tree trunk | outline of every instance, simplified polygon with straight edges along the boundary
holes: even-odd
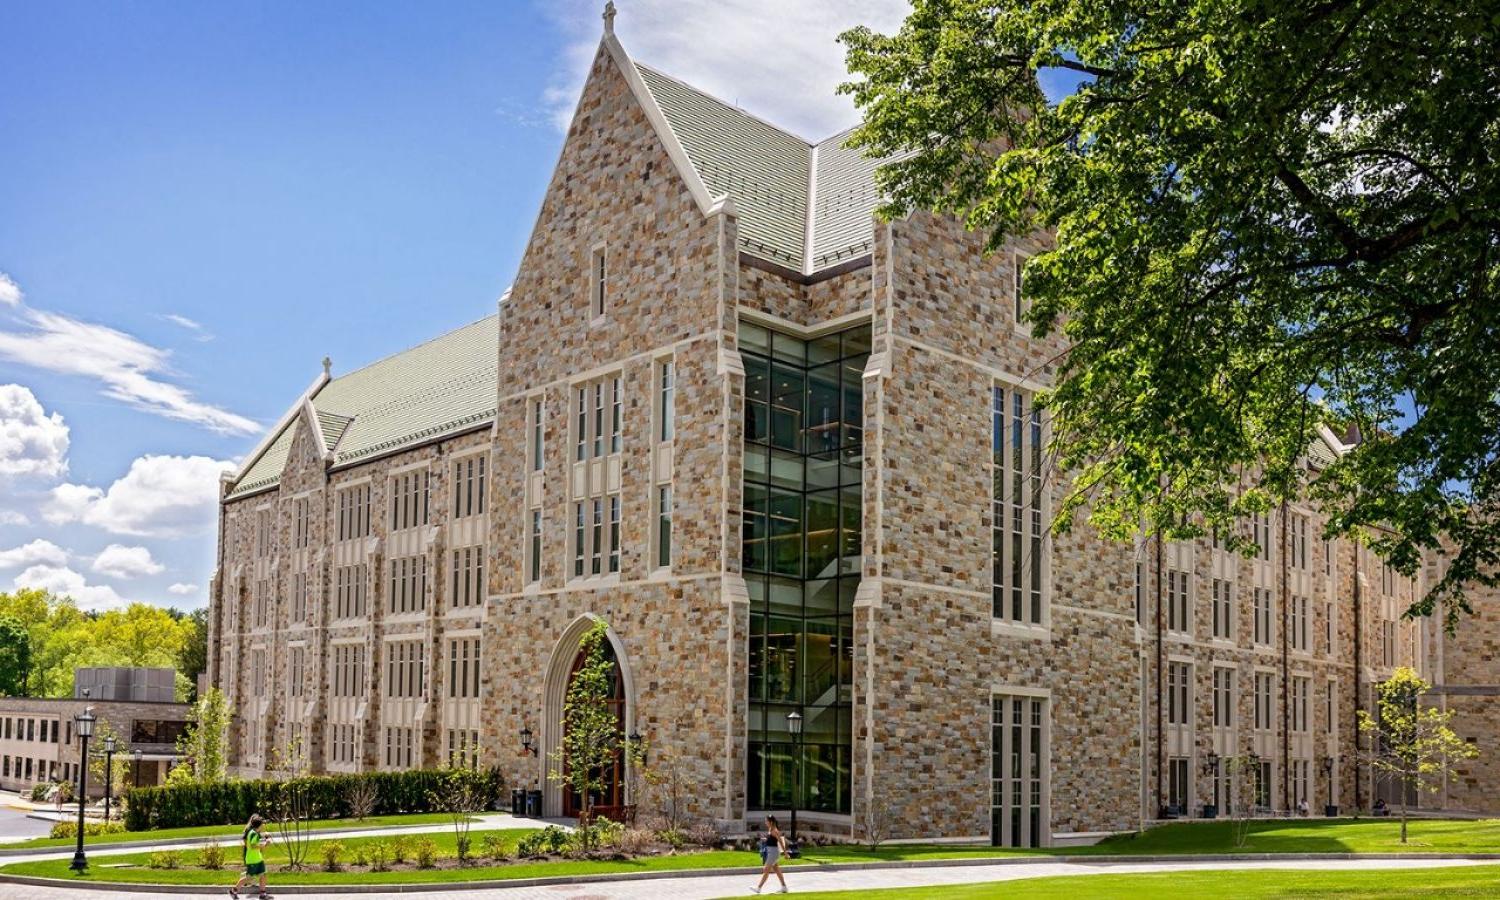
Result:
[[[1407,807],[1405,789],[1403,784],[1403,790],[1401,808],[1401,820],[1400,843],[1406,844],[1408,839],[1407,818]]]

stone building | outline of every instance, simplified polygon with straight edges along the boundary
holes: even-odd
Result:
[[[470,757],[501,768],[513,786],[542,788],[547,815],[569,812],[573,798],[545,776],[561,740],[561,706],[581,635],[598,618],[609,624],[621,728],[649,741],[652,766],[677,773],[692,814],[734,831],[792,806],[829,833],[857,833],[878,816],[896,837],[1038,845],[1135,827],[1164,813],[1197,815],[1226,791],[1213,760],[1253,750],[1262,761],[1259,800],[1268,809],[1368,805],[1371,789],[1355,762],[1354,703],[1395,664],[1415,658],[1418,633],[1396,619],[1414,588],[1344,541],[1323,543],[1317,510],[1291,506],[1253,524],[1264,552],[1250,560],[1201,544],[1117,546],[1082,530],[1054,539],[1044,532],[1060,490],[1042,460],[1046,426],[1030,398],[1053,379],[1061,341],[1027,333],[1021,272],[1038,239],[1019,235],[993,253],[951,219],[921,214],[888,224],[875,219],[874,165],[832,138],[810,143],[631,59],[607,25],[514,283],[495,316],[335,379],[327,367],[225,485],[211,631],[211,678],[235,700],[233,762],[240,772],[406,768]],[[645,804],[621,768],[602,805]],[[1330,432],[1308,454],[1315,467],[1347,448]]]

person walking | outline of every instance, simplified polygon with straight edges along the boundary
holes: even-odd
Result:
[[[232,898],[239,900],[240,896],[239,890],[247,881],[253,883],[258,876],[259,882],[259,899],[268,900],[266,868],[262,849],[270,844],[270,839],[264,836],[261,831],[264,820],[258,813],[250,817],[242,835],[242,849],[245,866],[244,872],[229,891]]]
[[[786,839],[779,829],[779,825],[775,816],[766,816],[766,830],[760,840],[760,852],[763,863],[763,869],[760,881],[752,891],[757,894],[761,893],[770,875],[774,872],[780,884],[775,893],[787,893],[788,889],[782,872],[779,860],[786,851]]]

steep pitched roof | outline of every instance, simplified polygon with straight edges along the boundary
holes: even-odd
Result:
[[[333,465],[349,464],[382,452],[469,429],[493,419],[496,407],[498,355],[498,316],[492,315],[412,348],[330,380],[316,389],[310,398],[323,440],[333,455]],[[230,500],[277,485],[290,451],[296,417],[283,418],[279,432],[264,450],[248,459],[227,495]]]
[[[714,195],[728,195],[734,202],[740,219],[740,249],[748,254],[809,274],[869,253],[873,234],[873,214],[879,202],[873,172],[884,160],[866,158],[861,152],[844,147],[849,130],[814,145],[747,112],[641,63],[631,63],[701,181]]]

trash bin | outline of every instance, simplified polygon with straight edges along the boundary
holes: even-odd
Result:
[[[512,789],[510,809],[512,815],[519,816],[524,815],[525,791],[521,789]]]
[[[1339,805],[1329,804],[1325,806],[1324,816],[1329,818],[1338,817],[1339,815]]]
[[[524,816],[535,818],[540,818],[542,814],[542,792],[539,790],[529,790],[525,792]]]
[[[1216,804],[1204,804],[1202,808],[1201,817],[1204,819],[1214,819],[1218,817],[1218,808]]]

